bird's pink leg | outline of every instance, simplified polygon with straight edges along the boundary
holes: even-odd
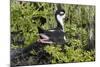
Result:
[[[54,42],[47,40],[43,39],[39,39],[39,42],[48,44],[52,44]]]
[[[38,41],[42,43],[49,43],[50,44],[54,42],[50,41],[48,36],[44,34],[38,34],[43,38],[38,40]]]

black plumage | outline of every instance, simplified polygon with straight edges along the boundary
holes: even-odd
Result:
[[[64,36],[64,32],[61,30],[56,30],[52,31],[46,30],[43,29],[38,27],[39,33],[41,33],[49,37],[50,39],[48,40],[55,42],[53,43],[61,44],[65,43]]]

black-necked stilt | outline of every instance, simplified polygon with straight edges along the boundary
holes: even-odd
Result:
[[[62,9],[58,9],[60,10],[56,10],[55,14],[55,18],[57,22],[57,26],[55,28],[47,30],[41,29],[43,28],[38,27],[40,37],[39,42],[44,43],[50,43],[48,44],[53,43],[64,44],[66,39],[64,35],[64,27],[63,20],[65,17],[65,11]]]

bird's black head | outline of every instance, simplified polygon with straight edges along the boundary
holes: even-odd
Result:
[[[63,9],[58,9],[60,10],[56,10],[55,15],[60,15],[61,16],[65,14],[65,10]]]

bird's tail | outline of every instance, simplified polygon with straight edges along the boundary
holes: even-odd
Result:
[[[38,32],[40,33],[44,33],[45,30],[39,27],[38,28]]]

